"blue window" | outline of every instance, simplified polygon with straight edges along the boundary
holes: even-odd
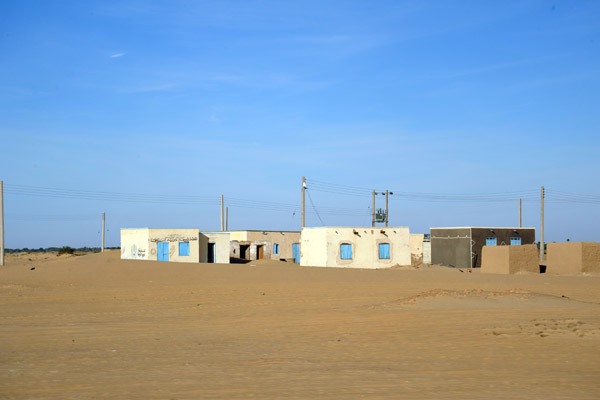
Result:
[[[273,246],[273,254],[279,254],[279,244],[275,243]]]
[[[179,256],[189,256],[189,242],[179,242]]]
[[[390,259],[390,244],[386,243],[380,243],[379,246],[379,259]]]
[[[487,237],[486,240],[486,246],[496,246],[497,244],[497,238],[495,237]]]
[[[510,240],[510,244],[513,245],[521,245],[521,237],[511,237]]]
[[[351,260],[352,258],[352,244],[341,244],[340,247],[340,258],[343,260]]]

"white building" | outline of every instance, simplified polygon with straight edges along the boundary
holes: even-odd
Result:
[[[301,233],[300,248],[300,266],[309,266],[355,268],[367,268],[371,269],[384,268],[389,268],[396,265],[407,266],[411,265],[411,252],[409,227],[391,227],[383,228],[365,227],[361,228],[345,227],[317,227],[315,228],[303,228]]]
[[[121,259],[130,259],[196,263],[200,262],[217,263],[229,263],[229,255],[230,241],[228,232],[202,232],[197,229],[161,229],[138,228],[134,229],[121,229]]]

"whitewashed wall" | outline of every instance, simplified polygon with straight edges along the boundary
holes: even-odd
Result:
[[[303,228],[301,235],[301,266],[343,267],[350,268],[366,268],[370,269],[383,268],[389,268],[396,265],[411,265],[411,253],[409,227],[374,228],[370,227],[357,228],[347,227],[321,227],[319,228]],[[352,244],[352,260],[343,260],[340,256],[340,245],[345,243]],[[390,259],[379,259],[379,243],[388,243],[390,247]]]

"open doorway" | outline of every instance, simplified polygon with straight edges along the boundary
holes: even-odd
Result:
[[[215,248],[216,244],[214,243],[208,243],[207,254],[207,262],[210,263],[214,263],[216,262],[215,257]]]
[[[244,245],[240,244],[239,249],[240,247],[240,258],[242,259],[249,260],[250,258],[249,249],[250,251],[250,245]]]

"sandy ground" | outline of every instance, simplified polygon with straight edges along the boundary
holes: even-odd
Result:
[[[487,275],[442,268],[411,270],[351,270],[300,267],[289,263],[261,261],[243,265],[183,264],[120,260],[118,251],[83,256],[29,255],[7,256],[7,265],[0,269],[0,399],[235,399],[242,398],[355,399],[430,398],[469,399],[600,399],[600,276]]]

